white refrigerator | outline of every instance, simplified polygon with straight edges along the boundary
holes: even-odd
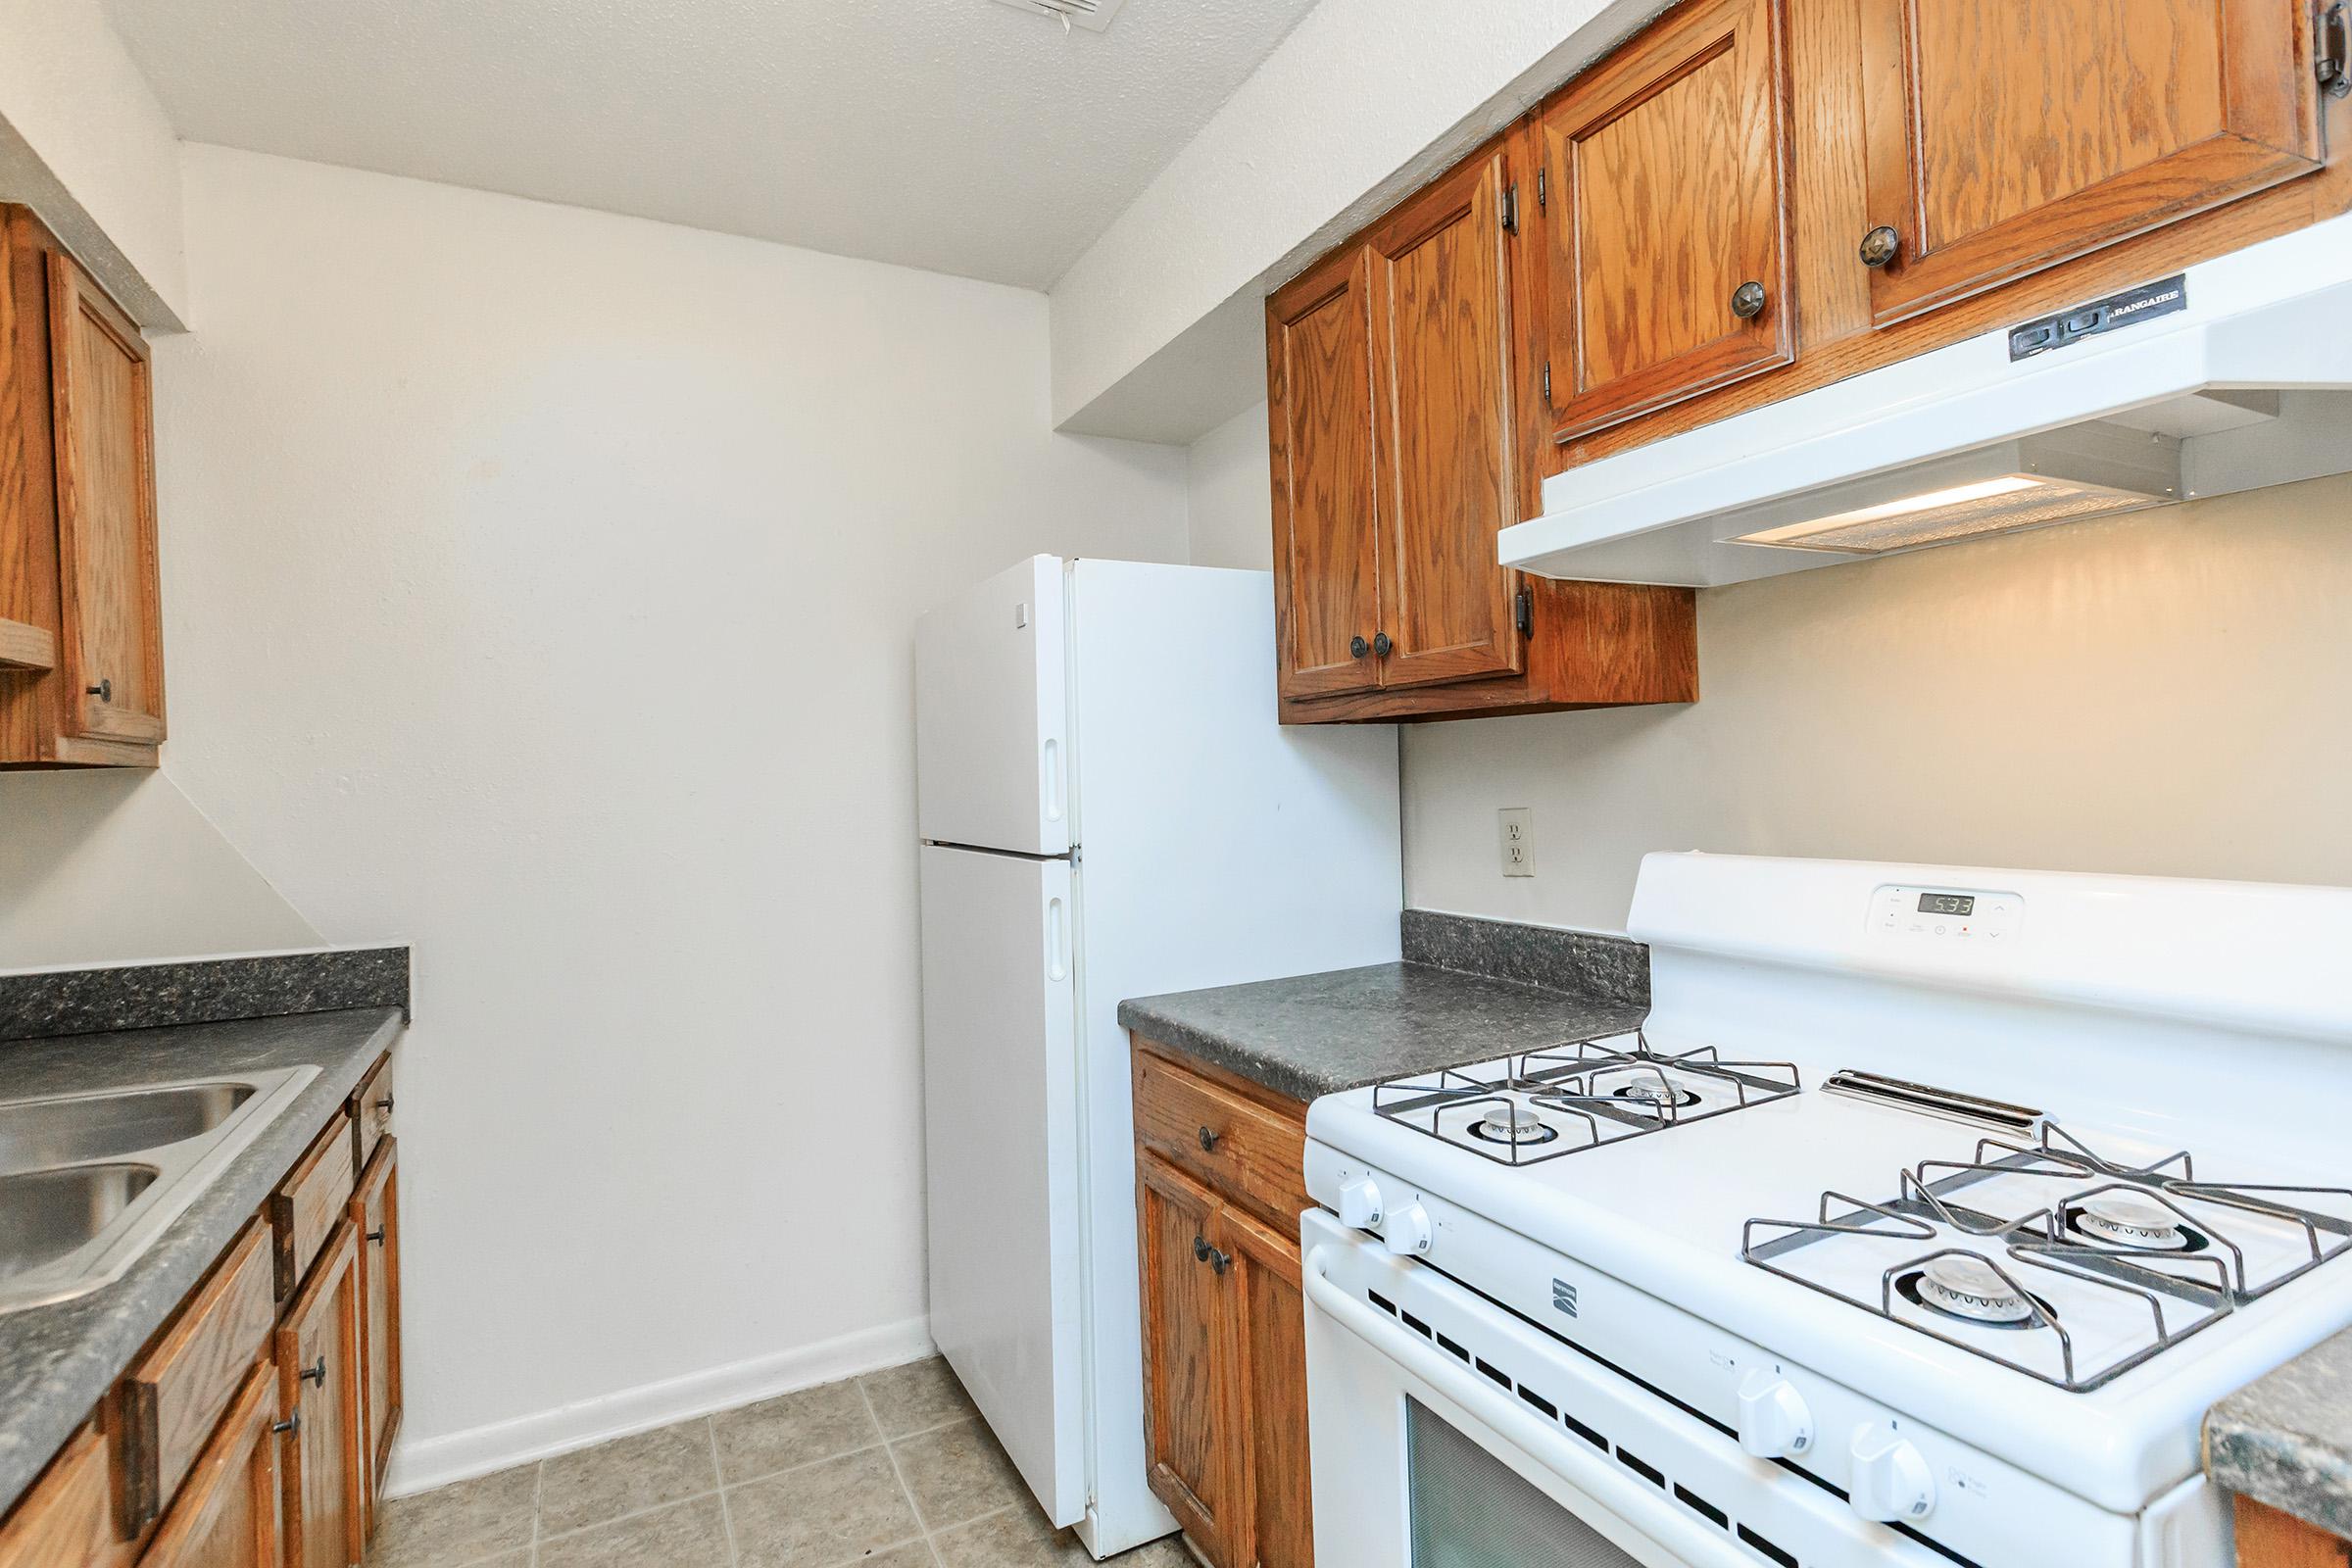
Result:
[[[1114,1012],[1123,998],[1392,960],[1398,956],[1400,891],[1397,744],[1392,725],[1283,727],[1277,722],[1272,579],[1262,572],[1038,556],[924,615],[915,638],[930,1331],[1047,1513],[1102,1558],[1174,1530],[1146,1482],[1129,1048]]]

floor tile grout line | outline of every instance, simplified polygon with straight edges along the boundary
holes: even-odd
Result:
[[[717,1494],[721,1511],[722,1533],[726,1543],[728,1568],[739,1568],[740,1556],[733,1533],[727,1500],[724,1469],[719,1452],[715,1419],[706,1416],[705,1421],[713,1467],[713,1477],[719,1483]]]
[[[891,1441],[885,1438],[883,1447],[887,1461],[924,1540],[928,1550],[931,1526],[907,1483]],[[862,1380],[858,1380],[856,1386],[878,1432],[882,1429],[882,1422]]]

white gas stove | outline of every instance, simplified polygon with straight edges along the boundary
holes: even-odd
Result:
[[[1721,1563],[2221,1568],[2230,1560],[2228,1509],[2198,1470],[2202,1411],[2352,1318],[2352,890],[1697,856],[1651,856],[1642,868],[1630,928],[1651,946],[1653,1008],[1641,1032],[1323,1098],[1310,1108],[1305,1221],[1308,1361],[1318,1556],[1368,1568]]]

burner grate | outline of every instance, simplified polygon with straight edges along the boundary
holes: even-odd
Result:
[[[2094,1389],[2352,1247],[2352,1220],[2297,1206],[2284,1199],[2352,1200],[2352,1189],[2198,1182],[2186,1151],[2144,1165],[2121,1164],[2101,1156],[2055,1123],[2043,1122],[2037,1145],[1980,1139],[1972,1161],[1929,1160],[1899,1174],[1897,1200],[1883,1204],[1825,1191],[1815,1220],[1750,1219],[1742,1229],[1741,1259],[1757,1267],[2074,1393]],[[2056,1373],[2032,1365],[2024,1355],[1971,1343],[1896,1307],[1898,1298],[1933,1312],[1910,1286],[1931,1263],[1953,1256],[1982,1263],[2029,1309],[1999,1327],[2038,1332],[2058,1346]],[[2148,1306],[2148,1337],[2118,1358],[2093,1367],[2079,1365],[2075,1336],[2055,1304],[2025,1287],[2021,1272],[2042,1270]],[[1922,1243],[1930,1249],[1885,1267],[1875,1299],[1812,1279],[1786,1260],[1805,1248],[1838,1236]],[[2100,1238],[2074,1225],[2071,1218],[2088,1200],[2119,1193],[2164,1209],[2198,1246],[2159,1251]],[[2237,1209],[2302,1231],[2309,1255],[2259,1280],[2249,1274],[2245,1248],[2211,1218],[2183,1206],[2190,1201]],[[2001,1217],[1971,1207],[1958,1196],[1984,1181],[2019,1175],[2089,1182],[2022,1216]],[[1943,1245],[1949,1232],[1983,1245]]]
[[[1802,1088],[1796,1066],[1787,1062],[1725,1060],[1711,1045],[1680,1053],[1659,1053],[1638,1029],[1633,1051],[1603,1045],[1608,1035],[1510,1056],[1479,1067],[1443,1070],[1375,1086],[1374,1111],[1445,1143],[1508,1166],[1531,1165],[1792,1096]],[[1512,1113],[1525,1107],[1555,1113],[1546,1123],[1554,1136],[1517,1139],[1482,1138],[1469,1131],[1493,1112]],[[1710,1104],[1692,1084],[1721,1089],[1729,1101]],[[1464,1119],[1464,1132],[1447,1131],[1446,1118]]]

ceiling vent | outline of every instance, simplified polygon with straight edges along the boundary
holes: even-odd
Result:
[[[1060,18],[1066,30],[1071,24],[1099,32],[1105,31],[1125,0],[998,0],[1002,4],[1030,13]]]

